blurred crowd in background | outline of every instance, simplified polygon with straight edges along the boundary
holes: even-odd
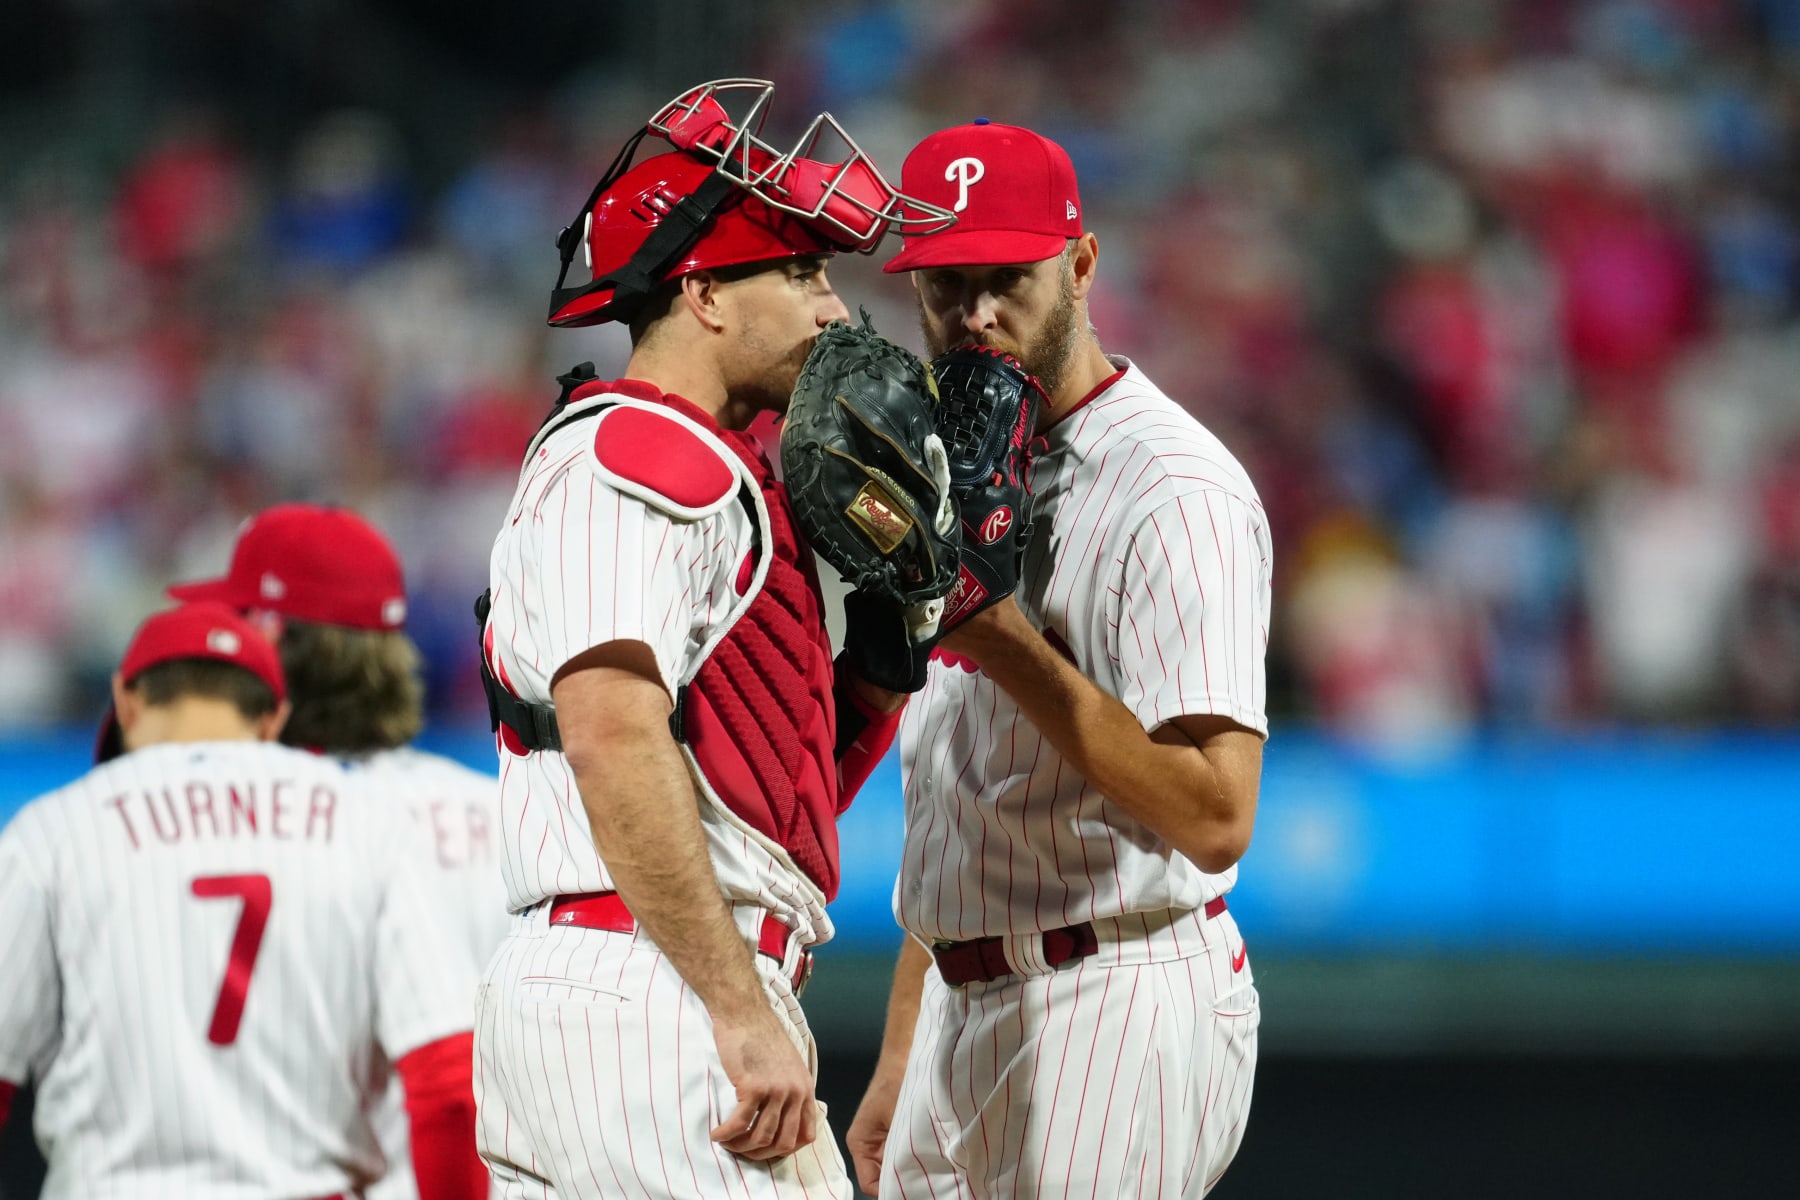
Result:
[[[552,243],[624,137],[676,91],[719,73],[775,79],[774,142],[828,107],[897,179],[906,149],[927,131],[978,116],[1034,126],[1071,150],[1103,257],[1092,313],[1105,346],[1132,358],[1245,460],[1275,529],[1277,604],[1270,651],[1272,709],[1364,738],[1420,745],[1486,728],[1635,722],[1792,724],[1800,715],[1800,5],[1782,0],[1120,0],[715,4],[707,54],[660,48],[649,68],[605,28],[612,5],[585,5],[598,65],[487,92],[430,139],[431,86],[392,106],[255,56],[210,73],[181,56],[141,63],[142,101],[103,144],[80,137],[79,98],[91,83],[98,25],[116,5],[27,1],[60,54],[0,92],[0,130],[11,132],[0,197],[0,730],[92,716],[123,641],[169,582],[221,570],[237,521],[268,503],[296,498],[354,505],[396,538],[410,575],[411,630],[428,656],[434,720],[462,724],[481,711],[470,607],[527,438],[556,392],[552,376],[585,358],[618,375],[628,348],[617,330],[547,331],[542,322],[557,263]],[[837,289],[899,341],[919,345],[905,281],[880,276],[877,260],[834,263]],[[308,77],[307,99],[278,134],[239,94],[264,66]],[[210,14],[214,39],[224,6],[166,0],[158,50],[181,49],[183,9]],[[390,4],[379,27],[389,42],[428,38]],[[315,35],[304,53],[357,57]],[[277,16],[337,8],[288,0]]]

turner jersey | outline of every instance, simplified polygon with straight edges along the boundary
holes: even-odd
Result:
[[[1016,599],[1025,614],[1066,658],[1134,713],[1148,731],[1184,714],[1218,714],[1266,735],[1264,660],[1270,618],[1271,544],[1262,506],[1245,471],[1222,443],[1126,360],[1114,358],[1119,371],[1049,430],[1032,472],[1034,526]],[[894,908],[902,926],[923,938],[955,940],[1045,930],[1122,914],[1197,908],[1233,887],[1237,868],[1209,876],[1085,782],[1000,689],[965,659],[941,650],[931,667],[927,689],[905,709],[900,734],[905,783],[906,837]]]
[[[381,1173],[381,1159],[364,1114],[369,1080],[379,1063],[470,1027],[473,985],[462,957],[449,951],[421,885],[422,848],[409,815],[326,758],[272,744],[224,742],[157,745],[122,756],[22,808],[0,837],[0,1078],[37,1084],[36,1133],[50,1165],[44,1197],[249,1198],[323,1196],[350,1190]]]

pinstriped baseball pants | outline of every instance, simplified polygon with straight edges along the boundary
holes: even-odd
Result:
[[[719,1063],[707,1011],[668,961],[645,936],[549,925],[543,908],[523,915],[492,961],[478,992],[476,1023],[477,1144],[505,1200],[525,1198],[663,1200],[718,1197],[727,1200],[848,1200],[854,1193],[822,1111],[814,1143],[774,1164],[745,1160],[713,1144],[708,1133],[735,1104],[735,1092]],[[777,964],[759,955],[756,961],[773,1004],[816,1072],[816,1053],[803,1014]],[[763,914],[749,909],[739,920],[751,937]]]
[[[1236,924],[1228,912],[1213,920],[1185,922],[1184,930],[1199,930],[1203,945],[1186,932],[1185,957],[1133,963],[1134,954],[1100,954],[1054,969],[951,989],[930,971],[908,1067],[884,1155],[881,1200],[999,1200],[1021,1196],[1051,1198],[1202,1198],[1224,1172],[1241,1142],[1251,1099],[1260,1013],[1257,993]]]

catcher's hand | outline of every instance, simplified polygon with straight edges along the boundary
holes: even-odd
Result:
[[[791,399],[780,441],[785,487],[799,529],[820,556],[837,569],[859,598],[846,636],[853,663],[869,681],[895,692],[923,686],[919,668],[937,632],[944,598],[957,579],[958,531],[945,448],[935,430],[936,389],[931,372],[914,354],[878,336],[864,312],[861,328],[835,321],[820,333],[807,359]]]
[[[936,425],[949,454],[951,490],[961,514],[962,530],[959,577],[945,604],[939,636],[1016,591],[1031,526],[1032,497],[1028,486],[1032,440],[1040,406],[1048,403],[1040,383],[1012,356],[984,347],[958,347],[938,356],[931,364],[940,395]]]

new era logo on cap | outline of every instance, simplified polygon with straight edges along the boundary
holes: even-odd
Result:
[[[243,643],[241,638],[231,630],[226,628],[215,628],[208,632],[205,643],[207,648],[216,654],[228,658],[233,658],[241,653]]]
[[[1060,255],[1069,240],[1083,234],[1075,169],[1066,152],[1056,142],[1021,127],[997,124],[982,119],[930,135],[916,147],[903,164],[903,192],[956,213],[957,223],[940,232],[906,238],[903,251],[883,267],[888,274],[925,267],[1034,262]]]

